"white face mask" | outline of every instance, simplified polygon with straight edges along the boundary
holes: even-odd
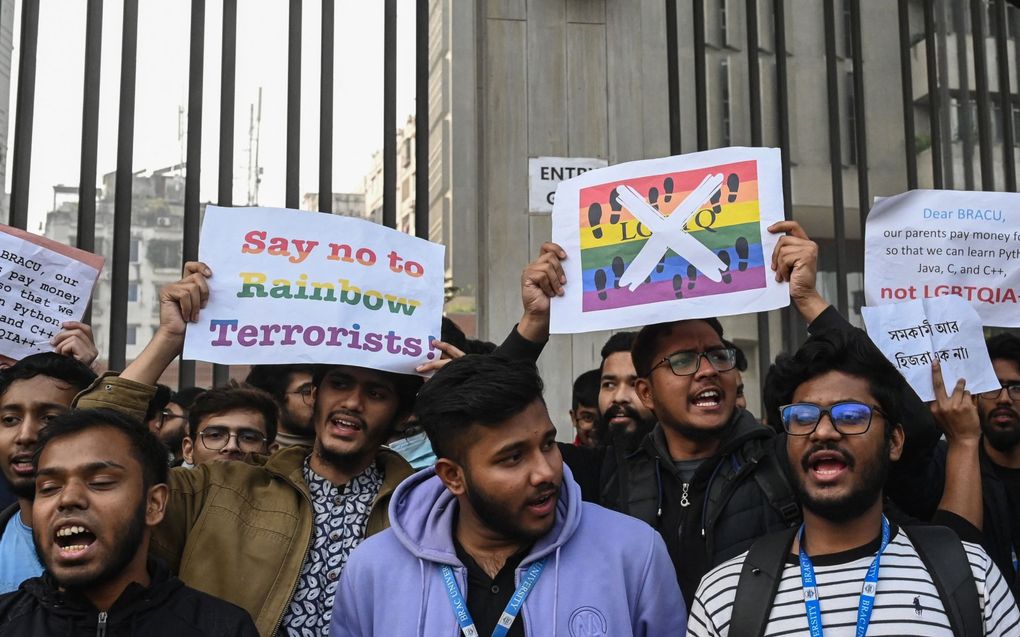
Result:
[[[402,439],[388,443],[388,447],[399,454],[416,470],[431,466],[436,462],[436,456],[428,439],[424,431]]]

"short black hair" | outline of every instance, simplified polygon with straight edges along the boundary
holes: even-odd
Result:
[[[16,381],[29,379],[39,376],[46,376],[66,383],[80,392],[90,386],[95,380],[97,376],[88,366],[74,358],[53,352],[46,352],[26,356],[10,367],[0,371],[0,398],[4,395],[12,383]]]
[[[626,331],[612,334],[600,350],[600,354],[601,358],[598,370],[600,377],[606,360],[612,354],[624,352],[630,352],[637,332],[631,331]]]
[[[39,458],[48,444],[61,437],[74,434],[94,428],[109,427],[124,433],[130,441],[132,453],[142,467],[143,483],[146,490],[155,484],[165,484],[168,480],[169,465],[166,448],[144,424],[120,412],[109,409],[81,409],[68,412],[55,418],[41,429],[34,455],[34,463],[37,467]]]
[[[147,405],[143,421],[147,422],[153,419],[165,409],[171,400],[173,393],[170,387],[157,383],[155,392]]]
[[[289,385],[291,373],[307,373],[315,376],[317,365],[309,364],[281,364],[279,365],[256,365],[252,366],[245,380],[246,384],[269,393],[278,403],[283,404],[286,398],[285,393]]]
[[[577,410],[579,405],[590,407],[597,407],[601,380],[601,375],[599,369],[595,369],[584,372],[575,379],[572,389],[572,410]]]
[[[186,411],[190,410],[196,398],[208,390],[200,387],[188,387],[179,390],[173,393],[169,402],[179,405],[182,409]]]
[[[414,406],[416,396],[424,381],[423,377],[386,371],[365,367],[368,369],[381,375],[392,383],[398,398],[398,415],[410,413]],[[313,377],[313,386],[318,387],[329,372],[339,367],[359,367],[344,365],[317,365]]]
[[[199,425],[203,419],[233,410],[254,410],[261,415],[265,424],[267,444],[272,444],[275,440],[278,428],[279,410],[277,403],[270,394],[256,387],[241,385],[232,380],[230,384],[203,392],[195,400],[188,414],[188,435],[193,440],[197,438]]]
[[[866,334],[857,329],[845,330],[833,329],[813,335],[793,354],[781,354],[770,368],[764,380],[764,400],[768,423],[777,431],[783,430],[778,407],[792,401],[793,394],[801,384],[829,372],[835,371],[866,380],[869,386],[869,391],[878,403],[888,423],[894,425],[902,423],[902,406],[900,397],[907,383],[897,370],[883,355]],[[886,437],[891,436],[892,427],[886,427]]]
[[[685,320],[699,320],[708,324],[722,340],[723,336],[723,327],[717,318],[709,317],[696,319],[684,319],[654,324],[643,327],[638,333],[631,349],[634,366],[638,377],[645,377],[649,375],[652,367],[656,363],[653,359],[659,346],[660,340],[671,332],[674,326]]]
[[[738,371],[743,372],[747,370],[748,366],[748,361],[746,356],[742,349],[733,342],[723,338],[722,341],[724,347],[734,349],[736,353],[736,364],[735,366]]]
[[[986,343],[989,355],[992,360],[1000,359],[1009,360],[1020,367],[1020,338],[1013,334],[1007,333],[1002,333],[987,339]]]
[[[543,383],[534,364],[528,361],[510,360],[497,355],[468,355],[451,362],[438,371],[420,390],[415,407],[415,415],[423,427],[437,456],[458,461],[462,459],[466,441],[464,434],[472,425],[495,426],[520,413],[536,400],[542,400]]]

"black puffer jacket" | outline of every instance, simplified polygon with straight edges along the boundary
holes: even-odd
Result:
[[[148,565],[151,581],[149,588],[132,583],[106,613],[101,613],[82,596],[72,593],[59,591],[53,578],[47,573],[40,577],[26,580],[16,592],[0,596],[0,637],[54,636],[123,637],[129,636],[150,637],[206,636],[213,637],[257,637],[258,633],[248,613],[239,607],[186,586],[157,561],[151,559]]]
[[[601,481],[601,504],[645,521],[658,530],[663,537],[674,565],[683,594],[689,607],[701,578],[714,566],[745,551],[756,538],[767,533],[798,524],[801,516],[792,490],[777,457],[775,433],[760,424],[746,411],[737,409],[728,425],[718,453],[700,465],[688,486],[688,505],[681,504],[683,486],[666,446],[661,423],[646,437],[637,451],[622,459],[610,449],[606,452]]]

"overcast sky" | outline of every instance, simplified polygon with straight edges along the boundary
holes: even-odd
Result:
[[[52,185],[77,185],[79,173],[86,0],[47,0],[41,3],[28,228],[36,231],[53,205]],[[285,178],[288,0],[247,0],[238,2],[238,25],[235,132],[234,203],[243,204],[247,198],[249,104],[255,103],[259,86],[263,88],[260,162],[264,170],[260,199],[262,205],[283,206]],[[333,186],[335,192],[358,191],[373,152],[382,146],[383,1],[336,0],[335,18]],[[191,3],[184,0],[140,0],[135,121],[134,170],[151,170],[179,162],[184,142],[178,138],[178,107],[187,107]],[[301,193],[317,191],[321,0],[303,1],[301,157]],[[122,11],[122,1],[106,0],[104,7],[98,162],[98,177],[116,169]],[[201,200],[215,201],[217,193],[222,2],[206,2],[205,57]],[[398,128],[414,110],[414,2],[398,0]],[[7,187],[11,182],[19,36],[15,29]],[[13,24],[20,25],[20,5]]]

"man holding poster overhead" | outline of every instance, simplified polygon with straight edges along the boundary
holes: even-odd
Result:
[[[334,591],[348,553],[365,537],[388,527],[387,506],[391,492],[412,470],[402,458],[381,446],[397,423],[408,414],[422,378],[345,365],[330,365],[317,374],[313,417],[316,435],[314,451],[304,447],[287,448],[252,465],[244,463],[210,463],[191,469],[172,469],[166,518],[154,531],[151,550],[189,585],[242,606],[251,613],[261,634],[270,635],[287,626],[328,627]],[[120,410],[143,410],[162,371],[182,350],[186,325],[195,321],[208,300],[210,269],[201,263],[187,263],[184,278],[160,292],[160,326],[146,350],[118,376],[108,376],[77,402],[79,407],[109,406]]]

